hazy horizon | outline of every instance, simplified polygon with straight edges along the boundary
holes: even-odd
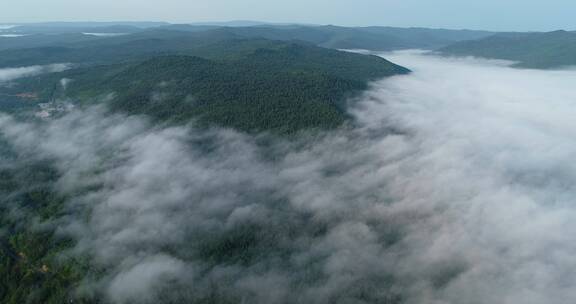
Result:
[[[313,23],[291,22],[279,22],[255,20],[224,20],[220,21],[216,20],[184,22],[173,22],[161,20],[75,20],[65,21],[59,20],[10,22],[2,22],[0,19],[0,30],[5,26],[44,24],[66,24],[83,23],[122,24],[155,23],[178,24],[205,25],[238,26],[281,25],[321,26],[354,27],[382,27],[405,28],[415,28],[447,30],[469,30],[476,31],[499,32],[548,32],[564,30],[567,31],[576,31],[576,28],[556,28],[537,30],[516,30],[480,28],[464,27],[421,26],[381,24],[357,25],[350,25],[331,23]]]
[[[208,4],[195,1],[167,0],[162,2],[150,1],[143,3],[131,0],[121,2],[108,0],[96,1],[87,1],[55,0],[48,6],[38,0],[8,0],[0,14],[0,24],[19,23],[55,22],[59,21],[72,22],[95,21],[99,22],[142,21],[160,21],[176,23],[226,22],[228,20],[251,20],[274,23],[319,24],[330,24],[344,26],[381,26],[487,30],[494,31],[533,31],[572,30],[576,29],[571,12],[576,11],[576,2],[564,0],[531,3],[515,0],[504,2],[494,0],[476,1],[439,0],[432,3],[422,3],[416,0],[362,1],[361,5],[347,0],[334,3],[322,0],[311,3],[298,0],[287,2],[252,0],[241,2],[226,0],[216,0]],[[30,12],[30,8],[43,4],[43,10]],[[134,12],[135,8],[138,14],[136,18]]]

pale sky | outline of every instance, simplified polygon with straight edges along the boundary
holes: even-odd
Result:
[[[288,22],[363,26],[370,25],[411,26],[500,30],[538,31],[562,29],[576,30],[576,0],[384,0],[292,0],[288,1],[272,0],[191,0],[0,0],[0,23],[52,21],[164,21],[180,23],[238,20],[253,20],[275,22]]]

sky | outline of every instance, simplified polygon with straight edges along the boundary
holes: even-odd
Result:
[[[3,0],[0,12],[0,23],[55,21],[164,21],[180,23],[239,20],[253,20],[273,22],[328,24],[351,26],[383,25],[407,27],[411,26],[458,29],[462,28],[507,31],[542,31],[562,29],[575,30],[573,14],[576,10],[576,1],[570,0],[481,0],[302,0],[279,1],[275,0],[213,0],[209,1],[191,0],[48,0]]]

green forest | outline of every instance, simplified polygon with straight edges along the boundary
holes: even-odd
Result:
[[[115,95],[109,102],[110,109],[132,114],[145,114],[161,121],[175,123],[189,123],[194,119],[199,125],[228,127],[247,132],[271,132],[281,134],[288,134],[303,130],[335,128],[346,120],[346,100],[366,88],[370,81],[389,76],[408,73],[408,70],[378,57],[342,52],[300,43],[257,39],[253,40],[233,40],[202,47],[195,51],[195,55],[173,55],[159,56],[139,61],[134,58],[129,62],[81,67],[59,73],[54,73],[21,80],[17,85],[6,89],[7,93],[18,94],[31,91],[39,97],[38,102],[49,102],[53,100],[71,100],[76,104],[84,106],[102,102],[102,96]],[[70,84],[64,89],[61,84],[61,79],[70,79]]]
[[[348,121],[347,107],[351,99],[367,88],[371,81],[391,76],[406,74],[409,70],[379,57],[332,50],[301,41],[281,41],[258,38],[240,38],[225,31],[217,33],[186,34],[169,32],[160,39],[157,32],[140,33],[138,39],[124,37],[105,39],[109,41],[70,38],[67,43],[83,43],[82,47],[55,46],[23,49],[9,49],[0,52],[0,66],[24,66],[62,62],[72,63],[70,70],[18,79],[0,87],[3,100],[0,109],[23,121],[36,121],[31,114],[40,109],[38,105],[67,102],[80,109],[104,105],[109,112],[149,117],[156,125],[192,125],[197,128],[224,127],[251,134],[267,133],[276,136],[290,136],[299,132],[338,128]],[[77,289],[86,278],[99,278],[107,272],[89,263],[90,258],[67,253],[75,247],[75,239],[58,232],[58,221],[70,216],[89,217],[89,209],[76,211],[70,208],[70,197],[59,192],[57,182],[61,177],[61,173],[50,158],[39,159],[16,152],[9,143],[1,141],[0,149],[0,271],[3,275],[0,284],[0,303],[21,304],[104,303],[101,295]],[[271,250],[281,250],[280,238],[259,233],[259,227],[247,226],[235,233],[223,233],[212,238],[199,240],[203,251],[197,253],[199,258],[218,264],[256,263],[256,247],[265,246]],[[239,300],[233,296],[198,295],[194,303],[235,303]],[[296,218],[300,223],[306,215],[297,214]],[[97,191],[97,186],[85,191]],[[81,188],[74,195],[81,195]]]

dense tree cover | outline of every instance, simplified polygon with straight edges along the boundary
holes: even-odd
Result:
[[[345,98],[366,87],[368,81],[388,76],[405,73],[409,71],[381,58],[326,49],[305,44],[256,39],[258,40],[230,40],[198,48],[197,54],[207,58],[188,56],[161,56],[140,63],[120,64],[82,68],[28,79],[12,89],[12,93],[25,91],[38,93],[42,100],[47,101],[59,98],[72,98],[82,103],[94,102],[99,97],[114,93],[115,97],[110,102],[111,108],[134,114],[147,114],[162,121],[187,122],[196,118],[200,124],[224,126],[250,132],[269,131],[285,134],[312,128],[334,128],[345,121]],[[63,78],[72,80],[64,92],[61,82]]]
[[[0,303],[12,304],[31,303],[54,304],[68,303],[73,297],[74,288],[87,273],[86,262],[76,259],[62,259],[60,255],[74,244],[72,240],[54,235],[56,227],[43,224],[48,220],[52,220],[63,215],[65,198],[58,195],[54,189],[58,174],[48,161],[31,160],[12,152],[5,143],[0,142],[0,222],[0,299]],[[79,298],[75,303],[84,303]]]
[[[442,54],[461,56],[473,56],[509,60],[519,62],[514,66],[526,68],[548,69],[557,67],[576,65],[576,32],[559,31],[544,33],[529,33],[499,34],[487,38],[474,41],[467,41],[454,44],[439,50]]]
[[[160,55],[179,54],[186,54],[193,53],[197,49],[219,42],[239,38],[234,34],[221,30],[193,33],[162,30],[152,30],[131,35],[108,38],[89,39],[81,42],[58,43],[43,45],[39,47],[25,48],[12,48],[0,51],[0,67],[12,67],[38,65],[52,63],[71,63],[87,65],[98,64],[105,64],[141,60]]]
[[[489,36],[493,33],[483,31],[459,30],[446,30],[415,28],[373,27],[344,27],[328,25],[326,26],[289,26],[281,27],[265,26],[237,28],[229,28],[232,32],[243,37],[258,37],[271,39],[292,40],[304,41],[325,47],[339,49],[364,49],[378,51],[386,51],[402,49],[432,49],[459,41],[477,39]],[[194,31],[194,26],[188,28]]]
[[[59,34],[82,33],[132,33],[142,31],[143,29],[169,25],[168,23],[160,22],[44,22],[40,23],[33,23],[17,24],[3,31],[4,33],[23,34],[48,34],[52,35]]]
[[[165,40],[115,38],[113,45],[94,40],[80,51],[70,46],[4,51],[0,61],[16,65],[27,65],[59,61],[82,62],[75,69],[23,79],[0,88],[0,94],[4,94],[2,110],[17,112],[26,105],[35,107],[40,103],[65,100],[81,106],[107,102],[110,109],[131,114],[146,114],[161,122],[188,123],[195,121],[201,126],[219,125],[249,132],[271,132],[279,134],[292,134],[301,130],[332,128],[339,126],[346,120],[345,104],[346,98],[365,88],[370,80],[409,72],[379,57],[349,53],[317,47],[307,43],[274,41],[263,39],[238,39],[224,30],[215,35],[200,34],[181,40],[169,32]],[[74,246],[74,241],[56,232],[57,219],[66,218],[71,209],[65,208],[69,199],[58,192],[55,184],[60,174],[49,159],[36,159],[15,153],[4,142],[0,145],[0,303],[6,303],[97,303],[101,300],[98,295],[78,295],[76,288],[85,276],[98,276],[101,272],[81,258],[62,258],[63,253]],[[197,240],[200,249],[196,257],[215,263],[255,263],[261,254],[277,254],[282,248],[277,238],[260,227],[246,226],[243,230],[225,231]],[[239,299],[231,295],[199,294],[196,303],[237,303]],[[18,100],[17,95],[23,93],[32,94],[38,98]],[[173,303],[187,296],[175,293],[166,296],[175,299]],[[302,219],[302,225],[306,225],[306,215],[298,214]],[[218,291],[209,286],[203,286],[206,291]],[[310,227],[321,232],[322,227]]]

